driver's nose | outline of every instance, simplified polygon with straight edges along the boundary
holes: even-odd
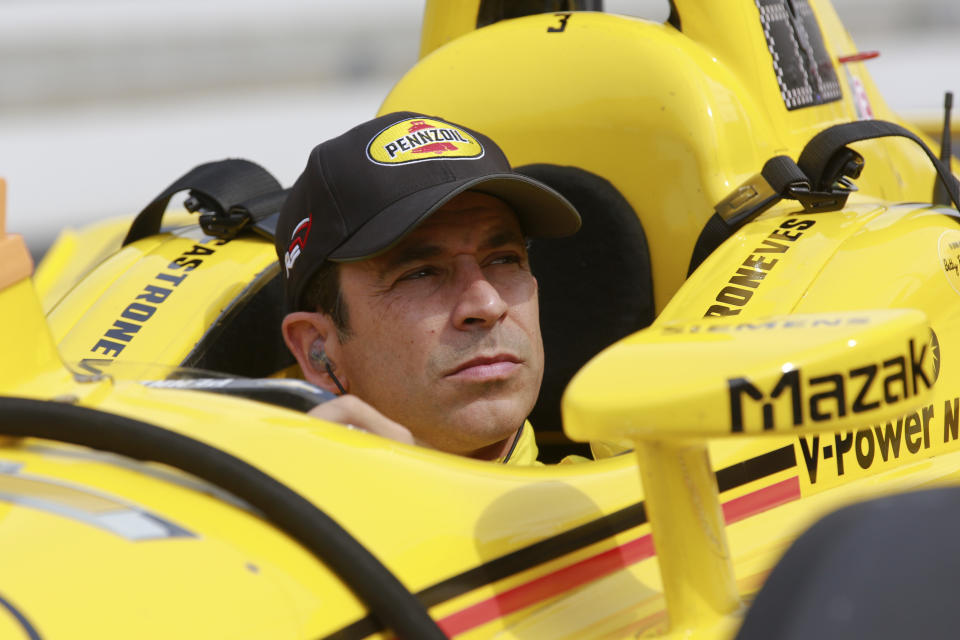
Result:
[[[452,319],[455,327],[462,330],[467,330],[492,326],[506,314],[508,306],[496,288],[485,276],[477,263],[471,258],[457,265],[457,274],[455,281],[458,288],[458,296]]]

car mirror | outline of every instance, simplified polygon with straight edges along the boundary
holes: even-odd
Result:
[[[591,360],[569,383],[562,402],[564,430],[574,440],[632,441],[644,490],[644,506],[650,521],[672,630],[693,629],[710,620],[731,622],[742,607],[731,561],[715,475],[708,459],[707,438],[779,435],[833,431],[891,420],[926,404],[939,373],[939,343],[923,312],[912,310],[879,310],[812,314],[796,314],[752,320],[730,318],[655,325],[616,343]]]
[[[572,380],[563,398],[563,420],[566,433],[575,440],[621,440],[725,437],[741,435],[794,434],[840,430],[892,420],[927,403],[939,371],[939,345],[924,313],[914,310],[875,310],[850,312],[788,315],[755,320],[729,319],[655,325],[618,342],[594,358]]]

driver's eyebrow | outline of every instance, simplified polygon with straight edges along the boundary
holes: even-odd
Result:
[[[440,245],[428,243],[420,244],[414,243],[407,246],[397,248],[387,261],[381,264],[377,270],[377,275],[381,280],[392,272],[401,269],[408,264],[415,263],[437,257],[444,253],[445,249]],[[513,243],[525,248],[524,239],[522,233],[511,227],[507,227],[499,229],[494,229],[480,244],[478,248],[481,252],[499,248]]]
[[[525,248],[525,241],[523,235],[517,230],[511,227],[506,228],[495,231],[480,245],[480,250],[486,250],[495,249],[513,243]]]
[[[397,249],[391,257],[377,269],[378,275],[381,278],[398,269],[410,263],[414,263],[436,257],[442,254],[443,250],[439,245],[427,244],[411,244],[411,245]]]

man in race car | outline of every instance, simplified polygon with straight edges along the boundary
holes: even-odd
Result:
[[[580,226],[580,216],[557,191],[513,171],[501,150],[487,136],[439,118],[403,111],[378,117],[314,148],[280,213],[275,237],[289,310],[282,326],[284,338],[308,381],[341,396],[310,411],[312,415],[399,440],[479,459],[531,465],[538,455],[532,429],[526,419],[537,399],[545,361],[540,333],[537,282],[530,270],[525,238],[572,235]]]

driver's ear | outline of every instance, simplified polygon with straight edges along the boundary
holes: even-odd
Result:
[[[324,354],[332,347],[337,345],[329,345],[328,340],[337,341],[335,325],[327,314],[299,311],[286,315],[282,322],[282,332],[285,343],[296,359],[307,381],[336,395],[342,392],[328,371],[324,360],[317,355]],[[342,375],[339,379],[340,384],[346,386],[348,383]]]

